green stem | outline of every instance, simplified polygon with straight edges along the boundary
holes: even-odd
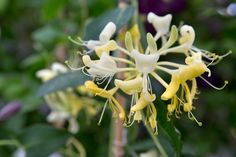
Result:
[[[147,127],[148,132],[152,139],[158,150],[159,150],[162,157],[168,157],[167,153],[166,152],[159,141],[157,137],[153,134],[153,130],[151,129],[150,125],[146,124],[146,129]]]
[[[18,147],[20,145],[17,141],[13,140],[0,140],[0,146],[3,145],[14,145]]]
[[[113,147],[114,133],[114,123],[115,123],[113,118],[112,118],[110,123],[110,127],[109,140],[109,146],[108,157],[113,157]]]

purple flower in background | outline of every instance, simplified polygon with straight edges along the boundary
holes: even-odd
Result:
[[[187,4],[186,0],[139,0],[139,9],[140,13],[142,13],[146,14],[150,12],[152,12],[158,15],[162,15],[160,16],[170,13],[178,13],[186,9]]]
[[[5,120],[13,116],[20,111],[20,110],[22,106],[22,104],[20,102],[16,101],[15,102],[11,102],[3,106],[0,110],[0,121],[3,120]]]

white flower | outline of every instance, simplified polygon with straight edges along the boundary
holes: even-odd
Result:
[[[109,41],[112,36],[115,32],[116,30],[116,26],[113,22],[109,22],[104,28],[100,34],[99,37],[100,42],[105,43]]]
[[[77,42],[77,41],[72,40],[74,39],[69,38],[72,42],[77,43],[75,44],[86,46],[90,51],[86,52],[89,53],[91,51],[95,50],[95,47],[104,45],[104,44],[108,43],[108,42],[111,38],[115,32],[116,30],[116,26],[113,22],[109,22],[104,28],[101,32],[99,36],[99,40],[95,40],[83,41],[79,41],[83,43],[82,44]]]
[[[105,78],[114,76],[114,75],[117,71],[117,66],[115,61],[105,52],[103,52],[99,60],[94,61],[87,55],[83,56],[83,58],[82,59],[85,65],[86,66],[90,68],[87,71],[91,76],[96,77]]]
[[[168,14],[164,16],[160,16],[153,14],[155,13],[150,12],[147,17],[148,22],[151,23],[160,36],[167,34],[169,32],[170,24],[172,19],[172,15],[170,14]]]
[[[12,156],[13,157],[26,157],[26,153],[25,149],[20,147],[20,148],[17,149]]]
[[[44,69],[37,71],[36,76],[45,82],[51,79],[57,75],[61,73],[64,73],[68,71],[68,68],[62,64],[60,63],[54,62],[56,63],[53,63],[50,69]]]
[[[187,25],[183,25],[180,30],[181,37],[180,40],[180,44],[184,44],[187,49],[191,49],[192,46],[194,42],[195,38],[195,32],[192,26]]]
[[[131,56],[134,58],[137,70],[142,73],[145,74],[146,74],[150,73],[154,71],[158,60],[159,58],[159,54],[142,54],[137,51],[138,50],[133,49],[131,52]]]
[[[47,121],[51,122],[55,122],[64,121],[64,120],[69,118],[70,117],[69,113],[61,111],[51,111],[51,112],[47,117]]]

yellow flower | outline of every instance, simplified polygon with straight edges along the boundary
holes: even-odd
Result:
[[[113,109],[114,113],[115,116],[117,112],[118,113],[119,117],[121,120],[125,121],[126,118],[124,109],[123,108],[119,103],[113,96],[115,92],[116,92],[118,88],[116,87],[110,90],[106,90],[98,87],[93,81],[86,81],[85,83],[85,87],[89,90],[94,93],[94,94],[107,99],[110,104],[112,109]],[[104,106],[104,110],[106,108],[107,102]],[[103,112],[102,115],[103,117]]]

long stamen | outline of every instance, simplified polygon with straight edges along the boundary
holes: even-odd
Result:
[[[156,66],[156,69],[163,71],[171,75],[173,72],[173,70],[163,67],[159,66]]]
[[[150,74],[159,82],[166,88],[168,87],[168,84],[157,74],[153,72]]]
[[[67,59],[64,63],[72,70],[80,70],[84,68],[85,68],[85,66],[77,68],[75,68],[70,65],[68,60]]]
[[[135,63],[132,62],[128,60],[123,58],[120,58],[112,56],[110,57],[116,61],[124,62],[125,63],[135,66]]]
[[[148,89],[152,95],[152,88],[151,81],[149,75],[147,75],[147,79]]]
[[[199,126],[202,126],[202,122],[199,122],[190,110],[188,113],[188,116],[190,120],[194,120]]]
[[[106,100],[105,104],[102,111],[98,124],[99,126],[101,123],[102,119],[105,112],[105,110],[107,106],[109,100]]]
[[[119,46],[118,45],[118,50],[120,50],[120,51],[125,53],[127,55],[131,57],[131,56],[130,52],[123,48]]]
[[[170,66],[178,68],[185,66],[185,65],[171,62],[165,61],[161,61],[156,64],[158,65]]]
[[[135,68],[118,68],[118,71],[116,72],[120,72],[131,71],[135,71],[137,69]]]
[[[85,46],[85,44],[81,43],[80,42],[82,41],[79,42],[71,38],[73,37],[69,36],[68,35],[68,39],[72,42],[80,46]]]
[[[225,87],[228,83],[228,81],[224,81],[224,85],[221,87],[217,87],[212,84],[206,80],[206,79],[201,76],[200,77],[200,78],[213,88],[217,90],[222,90],[224,87],[225,89]]]

